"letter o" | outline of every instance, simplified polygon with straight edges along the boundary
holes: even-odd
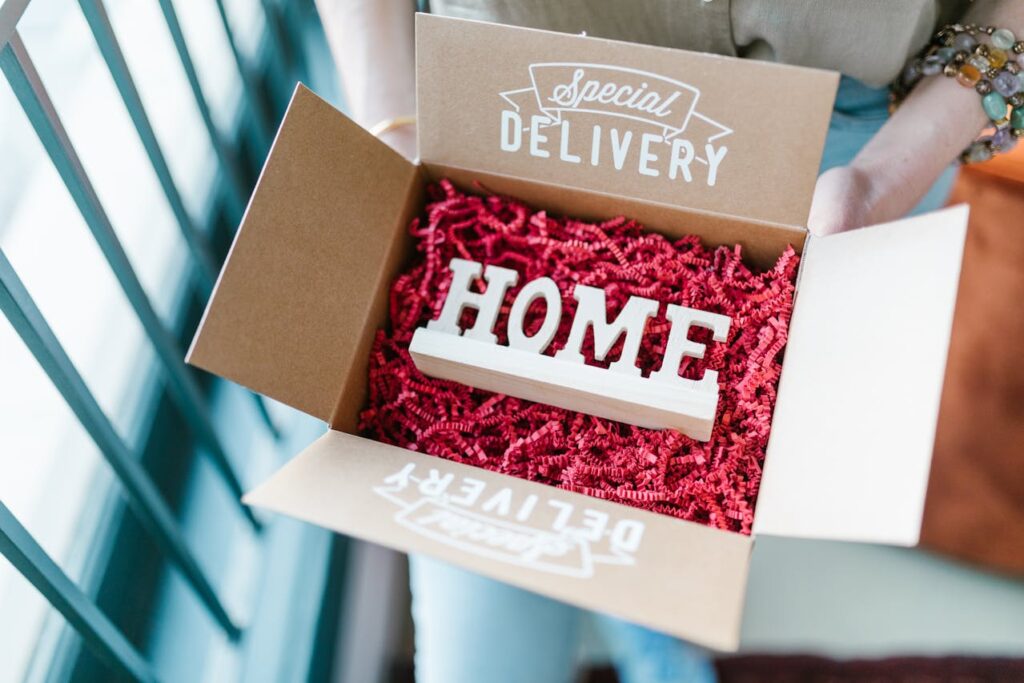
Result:
[[[547,277],[542,277],[527,283],[518,293],[510,311],[508,322],[508,335],[510,347],[542,354],[552,340],[557,330],[561,317],[561,293],[553,280]],[[531,305],[542,296],[546,302],[545,319],[536,334],[531,337],[524,333],[524,318]]]

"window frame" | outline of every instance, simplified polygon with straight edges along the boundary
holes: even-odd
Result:
[[[259,539],[269,557],[281,558],[272,569],[280,594],[269,612],[255,619],[236,644],[241,672],[275,672],[268,680],[325,680],[329,670],[340,599],[338,588],[344,571],[347,540],[317,527],[273,522]],[[115,477],[96,475],[101,488],[84,516],[83,531],[71,548],[71,559],[80,569],[78,585],[164,678],[168,663],[152,660],[161,638],[174,638],[175,628],[189,628],[185,621],[170,627],[174,602],[161,597],[167,590],[168,560],[150,540],[139,541],[138,523],[130,514]],[[128,441],[141,446],[133,450],[175,514],[175,518],[188,540],[203,536],[213,524],[187,521],[203,447],[194,439],[165,439],[167,433],[187,433],[179,410],[170,399],[158,361],[139,369],[144,375],[134,401],[140,402]],[[283,3],[278,0],[254,0],[267,12],[256,52],[256,63],[248,75],[259,74],[256,91],[267,96],[265,104],[278,120],[291,93],[282,90],[279,58],[288,56],[297,74],[309,75],[307,36],[316,44],[325,46],[317,14],[310,0]],[[96,671],[109,677],[111,671],[96,660],[72,626],[54,609],[47,615],[25,681],[89,680]],[[220,172],[200,226],[214,244],[218,261],[226,254],[238,219],[231,201],[233,179]],[[253,186],[265,149],[261,149],[253,107],[244,106],[242,94],[228,144],[244,168],[246,187]],[[179,279],[170,331],[181,348],[187,348],[208,295],[200,280],[187,274]],[[281,458],[290,455],[323,432],[323,423],[293,413],[276,448]],[[232,418],[224,394],[243,391],[205,376],[200,383],[216,425]],[[118,587],[139,563],[147,563],[146,610],[122,600]],[[8,28],[14,30],[30,0],[0,0],[0,44],[6,40]],[[258,416],[269,421],[267,407],[257,398]],[[276,44],[289,35],[289,45]],[[264,424],[274,433],[275,424]]]

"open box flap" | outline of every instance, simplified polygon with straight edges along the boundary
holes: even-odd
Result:
[[[907,219],[819,239],[809,238],[786,352],[754,525],[755,533],[912,546],[918,543],[967,225],[967,207],[963,205]]]
[[[302,85],[297,86],[187,358],[189,362],[327,421],[331,418],[349,370],[367,357],[362,323],[375,303],[376,283],[396,248],[397,236],[419,170]]]
[[[419,152],[423,162],[523,178],[803,229],[806,222],[839,76],[832,72],[421,14],[416,19]]]
[[[719,530],[418,453],[337,431],[331,430],[245,498],[246,503],[274,510],[340,532],[404,551],[431,555],[493,578],[587,608],[618,615],[717,649],[737,649],[751,546],[751,537]]]

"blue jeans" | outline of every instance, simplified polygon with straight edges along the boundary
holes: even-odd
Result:
[[[425,556],[410,557],[413,614],[416,630],[416,680],[420,683],[568,683],[575,678],[581,623],[586,614],[580,609],[482,577]],[[717,679],[709,656],[694,645],[613,617],[594,613],[590,616],[611,654],[622,683],[711,683]],[[843,76],[839,88],[820,171],[848,163],[887,119],[887,98],[885,90],[869,88]],[[943,204],[956,173],[951,166],[912,213],[934,210]]]

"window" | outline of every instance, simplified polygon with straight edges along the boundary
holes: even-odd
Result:
[[[156,673],[172,680],[240,673],[259,649],[264,662],[276,657],[267,648],[278,628],[315,636],[317,611],[294,612],[288,591],[325,589],[333,538],[324,531],[273,519],[258,533],[246,519],[196,429],[175,402],[168,356],[140,316],[139,297],[127,296],[123,278],[137,278],[163,329],[184,349],[206,297],[218,247],[227,243],[300,64],[286,64],[272,27],[319,28],[306,2],[279,4],[254,0],[33,0],[29,3],[0,0],[0,9],[28,4],[16,22],[17,36],[65,131],[128,263],[112,265],[76,199],[49,154],[10,79],[0,79],[0,248],[106,418],[175,514],[174,528],[243,637],[233,640],[196,594],[196,587],[149,538],[136,545],[126,527],[125,489],[102,451],[11,323],[0,315],[0,501],[62,570],[126,636]],[[0,555],[0,682],[79,677],[99,664],[40,591]],[[200,381],[193,372],[175,366],[206,402],[203,414],[244,486],[252,486],[323,428],[282,406],[263,404],[239,387]],[[152,563],[142,619],[103,594],[113,575],[133,562]],[[96,38],[109,28],[125,60],[140,101],[134,111]],[[310,665],[281,649],[275,660],[282,671]],[[279,607],[264,606],[270,570],[276,572]],[[181,662],[180,644],[195,637],[193,662]],[[152,128],[150,145],[137,117],[141,110]],[[183,223],[196,232],[191,244],[184,238]],[[179,49],[191,56],[192,75]]]

